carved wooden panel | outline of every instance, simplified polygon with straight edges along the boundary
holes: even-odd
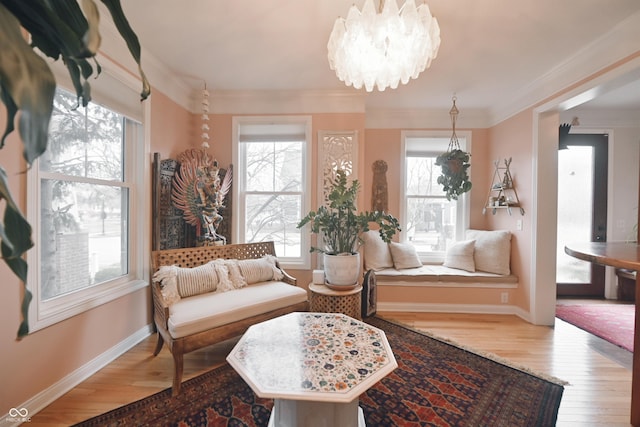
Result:
[[[318,167],[319,171],[318,194],[318,205],[326,204],[327,190],[337,170],[345,170],[350,180],[356,179],[357,175],[357,157],[358,159],[357,135],[356,131],[333,132],[325,131],[320,131],[318,140],[319,144]]]

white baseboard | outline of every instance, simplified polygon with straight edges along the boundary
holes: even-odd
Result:
[[[507,304],[495,305],[463,304],[444,304],[430,303],[378,302],[377,307],[377,311],[381,313],[388,312],[425,312],[448,313],[492,314],[516,315],[526,321],[530,322],[530,315],[519,307]]]
[[[14,427],[18,424],[23,423],[27,424],[34,415],[79,384],[129,350],[154,332],[153,324],[148,324],[103,353],[65,377],[26,401],[12,409],[17,413],[13,414],[4,414],[0,420],[0,427]]]

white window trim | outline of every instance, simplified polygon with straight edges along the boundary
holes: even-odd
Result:
[[[299,124],[304,123],[306,140],[303,149],[303,171],[304,185],[302,197],[302,216],[310,211],[311,201],[312,178],[310,173],[312,161],[312,117],[307,115],[296,115],[292,116],[233,116],[232,121],[232,163],[237,165],[232,193],[233,205],[237,207],[238,214],[232,217],[232,241],[242,243],[243,235],[242,230],[244,226],[242,216],[245,206],[239,194],[244,187],[244,165],[239,155],[239,146],[240,128],[247,125],[272,124]],[[309,251],[311,242],[310,233],[301,233],[301,255],[299,259],[288,258],[280,262],[283,268],[294,270],[307,270],[311,268],[311,259]]]
[[[32,226],[33,248],[27,252],[28,271],[27,288],[34,294],[29,309],[29,331],[32,333],[102,305],[143,288],[149,286],[149,261],[146,255],[150,250],[150,233],[147,220],[151,201],[151,162],[146,160],[150,155],[150,131],[144,123],[149,123],[151,109],[149,100],[142,103],[143,119],[134,143],[127,145],[129,150],[126,173],[135,188],[129,188],[129,203],[130,207],[129,226],[129,243],[130,255],[129,274],[124,277],[54,298],[45,302],[40,300],[40,178],[38,159],[27,172],[27,218]],[[140,81],[111,62],[107,57],[101,60],[102,73],[107,73],[133,90],[139,91]],[[73,87],[68,84],[68,77],[65,70],[54,66],[53,70],[59,85],[74,93]]]
[[[401,224],[407,224],[406,204],[405,202],[406,196],[406,139],[411,138],[451,138],[451,131],[421,130],[405,130],[401,132],[401,163],[400,167],[401,175],[400,198],[400,212],[399,219]],[[464,240],[465,230],[469,228],[470,218],[470,202],[469,193],[464,193],[458,200],[458,205],[456,223],[456,241]],[[461,144],[461,148],[470,153],[472,145],[472,131],[457,131],[456,134],[460,139],[464,138],[464,144]],[[444,254],[435,253],[431,256],[420,255],[422,263],[440,263],[444,261]],[[402,230],[399,235],[400,241],[404,243],[409,243],[407,237],[406,231]],[[469,173],[471,177],[471,168],[469,168]]]

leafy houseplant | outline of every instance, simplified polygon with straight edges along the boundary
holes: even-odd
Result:
[[[456,96],[452,98],[453,104],[449,113],[451,118],[452,126],[452,136],[447,151],[436,158],[435,164],[441,167],[441,174],[437,179],[437,183],[443,186],[443,190],[448,200],[457,200],[460,195],[471,190],[472,187],[467,170],[470,166],[470,154],[461,149],[456,133],[456,123],[459,112],[456,106]]]
[[[47,146],[49,122],[52,114],[56,84],[54,76],[47,63],[34,49],[55,60],[62,58],[72,80],[79,102],[86,107],[91,99],[89,79],[100,74],[101,68],[95,59],[101,40],[99,32],[99,12],[94,0],[82,0],[82,9],[77,0],[0,0],[0,97],[7,110],[7,120],[5,130],[0,139],[0,149],[4,146],[7,136],[15,130],[14,123],[17,116],[20,136],[24,146],[23,154],[28,166],[45,151]],[[27,274],[27,263],[22,257],[33,245],[30,226],[10,194],[6,171],[0,166],[0,200],[5,200],[4,215],[0,225],[1,252],[3,260],[24,284],[25,290],[22,305],[23,320],[18,331],[18,338],[28,334],[27,311],[32,296],[26,286]],[[101,0],[108,10],[120,34],[127,44],[129,50],[138,65],[142,83],[141,99],[146,99],[150,92],[150,86],[140,66],[141,48],[137,37],[125,17],[119,0]],[[25,40],[23,29],[30,34],[31,45]]]
[[[310,251],[325,253],[330,255],[347,254],[354,254],[357,250],[357,246],[361,241],[360,237],[362,233],[368,231],[370,223],[376,223],[379,227],[380,234],[383,240],[388,243],[396,232],[400,230],[399,222],[396,218],[389,214],[379,211],[367,211],[356,213],[355,201],[360,187],[358,180],[354,180],[349,187],[347,180],[347,176],[344,170],[338,170],[336,176],[331,182],[331,186],[328,196],[329,205],[319,207],[317,211],[311,211],[300,221],[297,227],[301,228],[307,224],[311,225],[311,232],[321,236],[324,247],[312,247]]]
[[[319,235],[324,246],[311,247],[311,252],[320,252],[324,254],[324,268],[327,286],[338,288],[352,287],[357,284],[360,267],[360,259],[357,247],[361,241],[361,234],[369,230],[369,224],[373,222],[379,226],[379,232],[383,240],[388,243],[395,232],[400,230],[398,220],[391,215],[380,211],[368,211],[357,213],[355,203],[360,184],[356,179],[348,186],[346,173],[340,169],[331,183],[331,187],[327,197],[329,206],[320,206],[317,211],[309,212],[298,224],[298,229],[310,223],[311,232]]]
[[[444,191],[448,200],[457,200],[460,195],[471,190],[472,187],[467,170],[470,166],[470,154],[458,148],[448,151],[437,157],[435,164],[441,166],[442,173],[437,179],[437,183],[443,186]]]

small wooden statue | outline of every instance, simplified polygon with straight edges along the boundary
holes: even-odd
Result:
[[[388,188],[386,174],[388,167],[387,163],[383,160],[377,160],[372,164],[373,173],[372,196],[372,211],[382,211],[387,212],[388,208]]]

